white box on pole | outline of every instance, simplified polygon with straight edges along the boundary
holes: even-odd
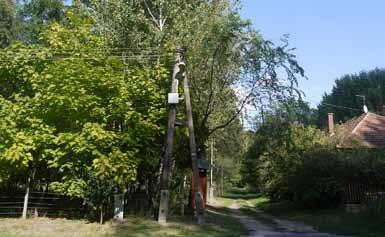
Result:
[[[169,93],[168,96],[168,104],[178,104],[179,102],[179,94],[177,93]]]

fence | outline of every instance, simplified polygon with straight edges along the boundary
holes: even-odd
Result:
[[[82,203],[80,199],[72,199],[65,196],[59,195],[55,193],[43,192],[30,192],[28,203],[28,215],[56,217],[74,217],[83,215]],[[0,216],[13,217],[21,216],[23,208],[24,200],[24,194],[20,193],[16,193],[8,194],[2,193],[0,196]]]
[[[345,185],[344,192],[344,199],[345,203],[352,204],[363,204],[372,202],[377,201],[385,200],[385,188],[377,185],[373,185],[365,183],[360,183],[356,182],[358,183],[348,183]]]
[[[124,212],[128,214],[134,214],[132,213],[139,214],[145,214],[149,211],[150,211],[151,206],[149,202],[149,196],[144,192],[137,192],[130,195],[126,195],[125,197],[125,201]]]
[[[49,192],[31,191],[28,200],[28,216],[66,217],[67,218],[79,218],[96,216],[95,210],[90,209],[84,204],[82,199],[73,198],[55,193]],[[10,191],[0,190],[0,217],[21,217],[23,208],[25,194],[19,191]],[[124,213],[128,215],[131,214],[142,214],[146,215],[151,213],[151,203],[149,195],[145,192],[136,192],[132,193],[127,193],[125,196]],[[113,211],[114,209],[113,202],[109,202],[105,210],[105,217],[108,218],[113,216]]]

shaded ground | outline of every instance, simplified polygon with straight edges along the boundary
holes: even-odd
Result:
[[[385,216],[379,213],[374,213],[369,210],[365,212],[357,213],[349,213],[342,209],[310,210],[300,208],[289,202],[269,202],[267,199],[263,200],[259,199],[250,200],[254,206],[256,206],[261,209],[265,213],[284,219],[304,222],[309,224],[324,232],[335,233],[342,235],[348,235],[358,237],[385,237]]]
[[[250,216],[245,214],[241,211],[239,206],[235,200],[234,200],[230,207],[233,212],[233,216],[239,219],[242,224],[247,227],[250,232],[246,237],[336,237],[336,235],[333,235],[321,233],[317,233],[312,227],[307,225],[303,223],[290,221],[277,218],[263,213],[257,210],[253,211],[259,216]]]
[[[261,194],[254,192],[250,192],[245,189],[234,189],[224,195],[224,199],[228,201],[227,205],[231,206],[232,200],[236,200],[242,214],[253,218],[279,232],[309,233],[314,237],[314,232],[310,229],[303,229],[304,226],[298,229],[298,225],[306,224],[311,226],[313,230],[324,233],[331,233],[343,236],[366,237],[385,237],[385,217],[384,212],[379,212],[378,209],[373,209],[369,206],[368,210],[357,213],[348,213],[343,207],[331,209],[309,209],[299,206],[292,202],[285,201],[273,202]]]

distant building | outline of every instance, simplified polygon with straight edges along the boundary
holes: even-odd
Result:
[[[365,146],[371,148],[385,147],[385,116],[379,115],[369,112],[368,113],[364,113],[360,116],[352,119],[348,121],[341,125],[342,128],[353,136],[359,139],[360,143]],[[333,114],[329,112],[328,117],[328,121],[329,133],[334,136],[334,127]]]

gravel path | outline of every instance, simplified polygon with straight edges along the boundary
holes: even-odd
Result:
[[[342,237],[340,236],[320,233],[316,232],[313,228],[303,223],[299,223],[280,219],[265,214],[261,212],[257,214],[262,215],[266,218],[268,218],[276,223],[278,228],[270,226],[244,214],[240,211],[238,205],[235,200],[230,207],[233,211],[233,215],[240,220],[243,225],[246,226],[250,233],[247,237]],[[282,229],[285,231],[278,231],[275,229]]]

